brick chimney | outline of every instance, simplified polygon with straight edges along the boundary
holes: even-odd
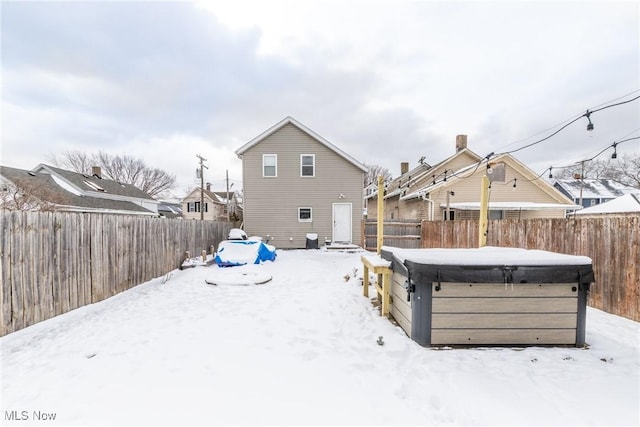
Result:
[[[92,166],[92,175],[97,177],[102,179],[101,168],[100,166]]]
[[[456,138],[456,152],[458,152],[462,150],[467,148],[467,135],[457,135]]]
[[[409,170],[409,163],[407,162],[401,162],[401,169],[400,167],[401,175],[402,175],[408,172]]]

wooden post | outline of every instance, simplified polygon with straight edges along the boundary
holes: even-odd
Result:
[[[369,295],[369,269],[367,264],[363,262],[363,296],[368,297]]]
[[[206,250],[203,249],[201,253],[202,261],[202,262],[206,262],[207,257],[207,253]]]
[[[383,245],[383,235],[384,229],[383,225],[384,207],[384,191],[383,176],[379,174],[378,179],[378,187],[377,210],[377,254],[379,255],[381,252],[381,248]]]
[[[478,234],[478,247],[482,247],[486,246],[488,227],[488,197],[489,179],[485,174],[482,178],[481,185],[480,212]]]

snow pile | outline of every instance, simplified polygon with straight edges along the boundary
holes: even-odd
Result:
[[[360,254],[300,250],[280,252],[278,262],[252,266],[274,276],[265,286],[210,286],[204,282],[215,266],[176,271],[164,285],[160,277],[102,302],[93,304],[0,338],[0,353],[2,364],[0,409],[5,426],[45,425],[33,420],[34,411],[54,413],[57,417],[46,425],[355,425],[608,425],[640,425],[640,324],[589,308],[586,335],[589,348],[482,348],[441,350],[420,347],[380,314],[362,294]],[[30,421],[11,421],[6,414],[26,412]]]

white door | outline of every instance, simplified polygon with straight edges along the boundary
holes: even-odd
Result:
[[[333,203],[333,242],[346,242],[351,243],[352,239],[352,203]]]

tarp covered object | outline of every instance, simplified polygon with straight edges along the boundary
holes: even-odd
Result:
[[[214,261],[217,265],[225,267],[232,266],[236,266],[248,264],[259,264],[264,261],[274,261],[276,257],[276,251],[275,247],[266,244],[260,241],[244,240],[229,240],[220,242]]]

